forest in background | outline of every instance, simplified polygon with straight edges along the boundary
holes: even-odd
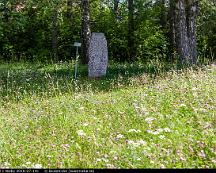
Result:
[[[0,59],[6,61],[16,60],[48,62],[51,61],[66,61],[74,57],[75,49],[72,44],[76,41],[81,42],[82,32],[82,1],[78,0],[45,0],[41,1],[35,0],[1,0],[0,5]],[[131,0],[90,0],[89,3],[90,24],[91,32],[104,32],[108,40],[109,56],[110,60],[121,62],[128,61],[134,61],[139,60],[143,62],[155,59],[165,61],[172,62],[177,60],[173,50],[171,38],[171,30],[173,17],[171,5],[176,0]],[[204,58],[210,60],[215,59],[216,45],[216,4],[214,0],[200,0],[198,6],[198,15],[196,19],[197,37],[197,48],[198,60],[200,61]]]
[[[216,0],[93,0],[0,0],[0,132],[0,169],[7,169],[15,168],[20,170],[28,168],[39,169],[96,169],[134,169],[157,168],[211,169],[216,169],[216,66],[215,61],[216,43]],[[88,45],[92,32],[104,32],[108,41],[109,57],[109,63],[106,76],[99,78],[92,78],[87,75]],[[81,55],[76,78],[74,65],[75,51],[74,42],[81,42],[83,46],[79,50]]]

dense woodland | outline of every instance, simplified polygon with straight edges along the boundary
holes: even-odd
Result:
[[[211,60],[215,58],[216,46],[216,0],[114,0],[45,0],[41,1],[35,0],[1,0],[0,5],[1,20],[0,25],[0,59],[8,61],[20,60],[29,61],[62,61],[69,60],[74,57],[75,49],[72,44],[76,41],[82,42],[82,63],[88,63],[88,46],[91,32],[104,32],[108,40],[109,54],[109,59],[115,61],[136,61],[138,60],[143,62],[155,59],[170,62],[195,63],[204,59]]]
[[[15,168],[20,170],[28,168],[56,170],[61,169],[90,169],[105,169],[118,170],[155,168],[168,169],[216,169],[216,55],[216,0],[0,0],[0,133],[0,169],[8,169]],[[91,55],[92,45],[91,36],[93,32],[103,32],[107,39],[109,63],[106,76],[92,77],[89,69],[93,67],[102,74],[101,69],[94,67],[98,64],[105,68],[107,61],[107,51],[98,51],[100,56],[106,54],[104,62],[99,60]],[[77,64],[74,43],[79,42],[83,44],[79,50],[80,56]],[[96,59],[95,63],[91,63],[92,59]]]

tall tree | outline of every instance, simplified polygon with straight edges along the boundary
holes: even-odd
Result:
[[[198,1],[196,0],[171,0],[170,4],[171,10],[174,13],[170,13],[174,15],[173,19],[174,20],[170,22],[172,31],[173,37],[172,43],[175,43],[177,53],[179,57],[182,64],[191,64],[196,63],[197,59],[196,38],[196,20],[198,8]]]
[[[73,5],[73,0],[67,0],[67,17],[70,22],[71,23],[72,23],[73,17],[72,9]]]
[[[166,0],[160,0],[159,4],[160,3],[161,14],[160,17],[160,22],[163,29],[167,29],[165,28],[166,26],[167,21],[166,23],[167,20],[166,17],[167,19],[166,10]]]
[[[170,52],[169,50],[170,55],[169,55],[171,63],[172,62],[173,62],[175,57],[176,51],[176,36],[175,23],[176,19],[175,18],[175,2],[172,0],[170,0],[169,5],[168,19],[169,25],[169,33],[168,37],[169,35],[170,46],[169,44],[170,48]]]
[[[177,50],[178,56],[179,54],[180,61],[182,64],[186,64],[190,62],[189,57],[190,59],[189,44],[187,29],[186,13],[186,9],[185,2],[184,0],[175,0],[175,8],[176,6],[175,13],[176,17],[175,18],[176,40]]]
[[[135,52],[134,49],[135,48],[134,45],[134,0],[128,0],[128,52],[129,60],[131,61],[133,60],[134,52]]]
[[[118,13],[119,1],[121,0],[114,0],[114,8],[113,9],[115,17],[116,19],[118,17]]]
[[[57,52],[58,46],[58,39],[57,26],[58,12],[57,5],[53,8],[52,21],[52,55],[54,60],[57,60],[58,56],[58,50]]]
[[[82,38],[82,56],[83,56],[82,60],[83,64],[87,64],[89,60],[89,47],[91,34],[90,27],[90,18],[89,9],[90,11],[89,6],[89,0],[81,0],[82,17],[82,34],[81,32]]]
[[[186,0],[187,10],[187,14],[186,12],[187,17],[187,21],[188,37],[190,49],[190,55],[192,63],[196,63],[197,59],[197,55],[196,40],[196,20],[198,12],[198,0]]]

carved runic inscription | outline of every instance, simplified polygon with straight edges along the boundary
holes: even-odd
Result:
[[[89,58],[88,69],[88,73],[89,77],[95,78],[104,76],[106,74],[108,62],[108,55],[107,42],[104,33],[92,33],[92,34],[89,47]]]

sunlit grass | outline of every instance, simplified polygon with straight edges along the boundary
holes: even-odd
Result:
[[[73,66],[69,62],[50,65],[32,64],[0,64],[0,163],[0,167],[19,168],[39,167],[48,168],[175,168],[215,168],[216,162],[216,83],[216,66],[210,66],[191,68],[180,70],[168,70],[162,65],[158,68],[151,65],[123,65],[117,64],[110,66],[107,77],[100,80],[91,80],[84,76],[87,72],[85,67],[80,68],[78,79],[73,80]]]

